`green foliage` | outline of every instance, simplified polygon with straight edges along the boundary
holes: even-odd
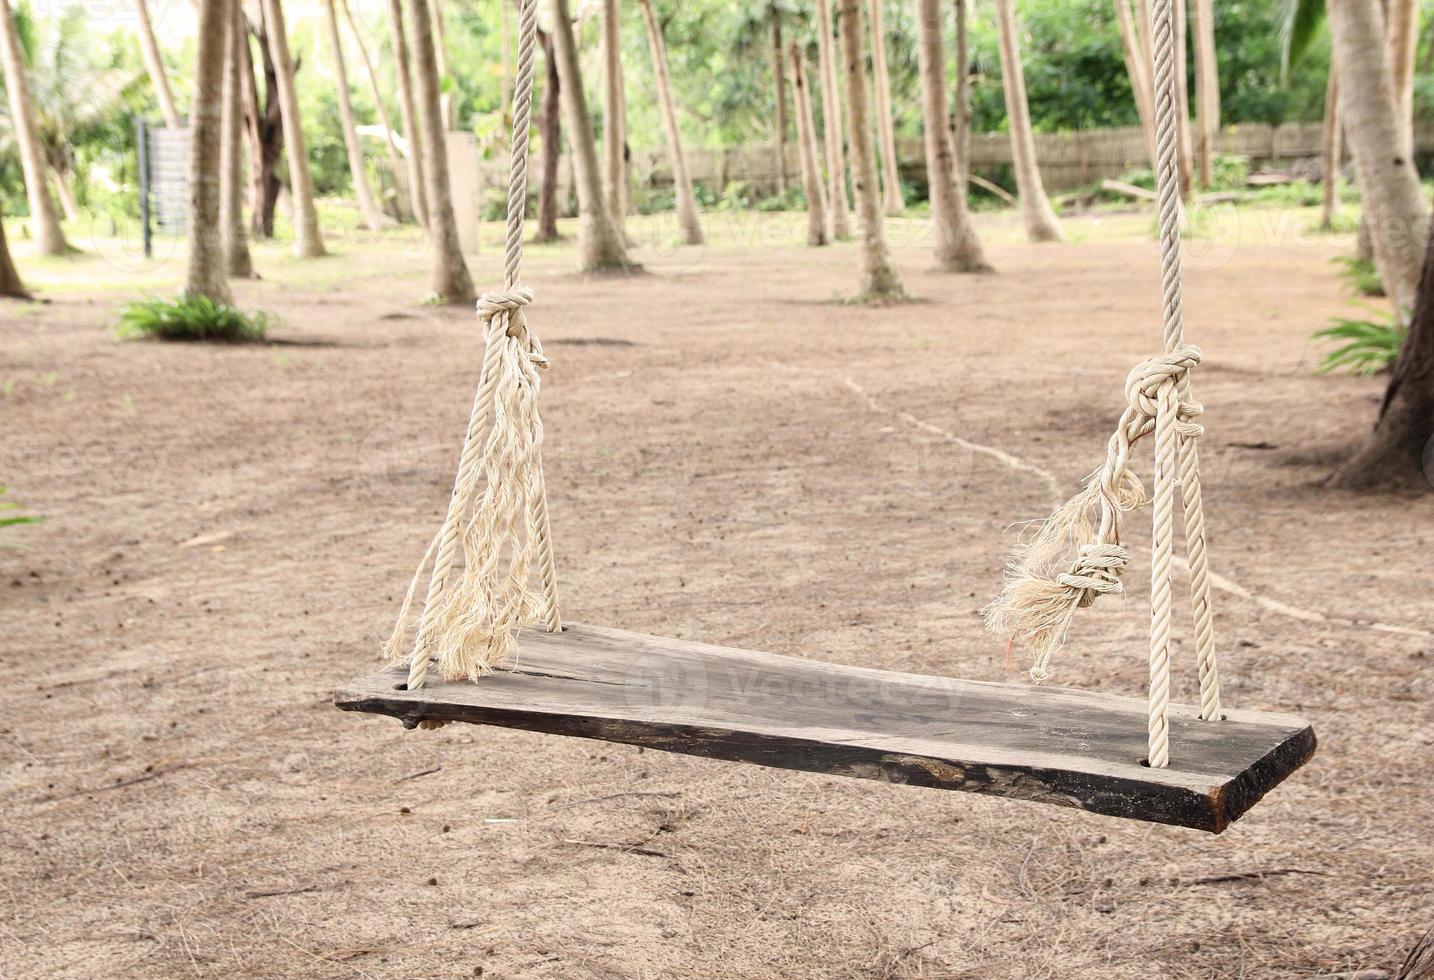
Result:
[[[115,327],[116,334],[122,339],[152,338],[171,341],[257,342],[265,339],[273,318],[262,310],[249,315],[229,305],[217,303],[205,296],[183,296],[173,300],[154,298],[133,302],[124,308]]]
[[[40,518],[24,515],[9,513],[20,509],[21,505],[15,502],[0,500],[0,528],[38,523]],[[4,485],[0,485],[0,499],[8,493],[9,488]]]
[[[1392,320],[1345,318],[1334,318],[1328,327],[1314,333],[1312,338],[1340,342],[1340,346],[1325,355],[1318,370],[1321,374],[1344,369],[1356,375],[1365,376],[1390,368],[1397,357],[1407,332],[1406,328]]]
[[[1209,191],[1226,191],[1243,190],[1247,185],[1250,170],[1249,159],[1245,156],[1229,154],[1216,154],[1212,162],[1212,179]]]
[[[1381,297],[1385,295],[1384,286],[1372,259],[1362,259],[1358,257],[1338,257],[1333,261],[1343,266],[1343,275],[1350,286],[1361,295],[1369,297]]]

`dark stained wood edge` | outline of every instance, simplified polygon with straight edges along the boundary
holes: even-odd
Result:
[[[673,722],[604,717],[519,708],[445,702],[430,695],[422,699],[400,689],[404,670],[396,668],[356,680],[335,692],[334,704],[341,709],[396,717],[409,727],[428,719],[486,725],[640,746],[657,750],[784,769],[879,780],[891,783],[979,793],[1012,799],[1071,807],[1104,815],[1220,833],[1313,755],[1316,740],[1310,726],[1296,731],[1250,767],[1225,784],[1212,784],[1205,793],[1187,786],[1043,766],[965,762],[922,755],[898,754],[876,747]]]

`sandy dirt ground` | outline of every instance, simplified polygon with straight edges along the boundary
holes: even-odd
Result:
[[[479,336],[469,311],[421,306],[424,259],[403,242],[338,242],[339,257],[301,265],[261,251],[265,281],[240,287],[240,301],[278,312],[277,345],[242,347],[117,343],[107,332],[118,302],[178,274],[95,257],[32,271],[49,303],[0,307],[0,480],[45,523],[6,532],[0,555],[0,810],[0,977],[1270,977],[1392,970],[1434,917],[1430,784],[1434,776],[1434,499],[1333,494],[1316,483],[1373,418],[1381,381],[1317,375],[1309,332],[1351,305],[1331,261],[1350,241],[1302,236],[1302,214],[1247,211],[1190,248],[1189,337],[1208,353],[1195,384],[1207,411],[1207,495],[1227,702],[1306,714],[1322,740],[1316,759],[1220,838],[1017,802],[715,762],[606,744],[460,726],[426,734],[332,708],[331,687],[372,667],[412,568],[441,517],[476,375]],[[597,280],[572,274],[570,248],[533,251],[534,322],[554,363],[544,388],[549,493],[569,618],[845,663],[984,679],[1020,679],[979,624],[1019,522],[1042,515],[1102,458],[1128,368],[1158,348],[1156,253],[1149,216],[1071,220],[1069,246],[1025,246],[1001,219],[984,219],[995,277],[933,273],[919,222],[892,227],[912,304],[876,309],[836,303],[857,281],[854,248],[793,248],[797,217],[715,216],[708,248],[670,249],[657,225],[637,226],[645,277]],[[1143,691],[1147,522],[1133,519],[1130,595],[1082,612],[1053,682],[1138,695]],[[1178,696],[1193,698],[1191,647],[1182,630],[1176,655]],[[496,282],[499,254],[490,244],[473,261],[480,283]]]

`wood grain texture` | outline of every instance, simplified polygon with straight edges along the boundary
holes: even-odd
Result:
[[[561,633],[524,632],[514,664],[476,683],[431,683],[415,693],[403,689],[405,672],[396,668],[353,681],[335,691],[335,704],[342,709],[391,715],[411,726],[425,719],[476,723],[603,740],[731,761],[1001,796],[1219,833],[1313,755],[1316,740],[1310,725],[1294,716],[1232,710],[1223,723],[1200,722],[1193,707],[1171,706],[1171,767],[1157,771],[1142,765],[1146,739],[1146,706],[1144,700],[1061,688],[970,681],[844,666],[590,626],[570,625]]]

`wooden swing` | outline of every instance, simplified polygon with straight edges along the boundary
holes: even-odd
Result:
[[[1154,21],[1165,353],[1138,365],[1126,383],[1127,407],[1108,446],[1107,460],[1016,556],[1004,591],[986,612],[990,628],[1032,650],[1034,680],[1043,681],[1076,609],[1121,589],[1120,576],[1128,560],[1119,535],[1122,515],[1148,502],[1129,465],[1131,445],[1150,434],[1155,442],[1149,699],[1145,700],[1061,688],[971,681],[846,666],[561,622],[541,460],[542,427],[536,404],[545,357],[523,314],[534,294],[519,284],[537,0],[521,0],[504,290],[479,300],[486,341],[483,369],[447,515],[415,575],[387,648],[391,667],[338,688],[337,707],[398,717],[409,728],[466,722],[630,744],[705,757],[1058,804],[1113,816],[1220,832],[1314,754],[1315,736],[1307,722],[1293,716],[1222,708],[1216,667],[1198,466],[1199,406],[1190,396],[1190,374],[1201,353],[1184,343],[1181,317],[1172,0],[1156,0]],[[1183,502],[1201,695],[1199,707],[1169,705],[1174,503],[1177,491]],[[411,650],[406,642],[409,613],[429,561],[433,567]],[[445,680],[428,682],[431,664]]]

